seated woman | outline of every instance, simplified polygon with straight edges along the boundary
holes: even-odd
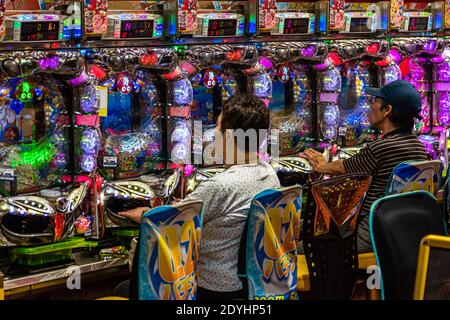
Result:
[[[256,145],[252,146],[249,139],[238,139],[239,134],[234,134],[236,130],[241,129],[248,134],[252,132],[257,135],[261,129],[268,131],[270,122],[269,110],[263,102],[252,96],[237,97],[225,104],[217,122],[216,133],[216,159],[222,158],[226,170],[201,183],[185,200],[199,199],[203,201],[204,205],[203,229],[198,264],[199,271],[197,299],[230,299],[245,298],[245,293],[242,282],[238,276],[238,256],[241,238],[247,218],[251,202],[254,196],[266,189],[281,187],[274,169],[267,163],[259,159],[257,155],[257,150],[262,142],[257,136]],[[150,208],[137,208],[120,214],[141,223],[142,215]],[[218,136],[223,137],[221,144]]]
[[[358,230],[358,253],[373,252],[370,238],[369,225],[369,215],[371,206],[375,200],[385,195],[385,191],[391,174],[395,167],[402,162],[415,160],[419,161],[428,160],[424,146],[413,133],[414,118],[420,119],[421,105],[421,99],[419,93],[409,82],[402,80],[397,80],[379,89],[366,88],[366,93],[373,97],[369,119],[370,124],[382,132],[381,138],[367,145],[357,154],[347,159],[328,162],[322,154],[314,150],[307,150],[303,153],[310,163],[317,172],[326,174],[367,173],[373,176],[372,182],[363,205],[360,224]]]

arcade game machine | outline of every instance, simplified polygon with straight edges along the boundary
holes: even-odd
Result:
[[[212,151],[214,136],[214,129],[223,104],[232,96],[242,94],[250,91],[267,103],[271,95],[271,81],[265,70],[259,63],[256,47],[248,45],[238,45],[234,46],[224,45],[213,45],[203,47],[197,46],[186,51],[182,68],[190,77],[193,89],[193,99],[190,112],[194,125],[193,162],[196,167],[191,167],[196,172],[187,172],[188,177],[187,181],[186,192],[192,192],[200,181],[224,170],[221,163],[216,163],[215,155]]]
[[[419,138],[424,144],[429,157],[434,160],[440,159],[447,168],[448,161],[446,141],[448,136],[447,131],[449,123],[447,116],[447,95],[449,90],[448,85],[448,58],[445,53],[446,47],[443,39],[431,38],[403,38],[398,40],[391,50],[391,55],[396,56],[398,60],[404,79],[408,81],[419,91],[422,101],[422,105],[421,120],[416,121],[415,131]]]
[[[308,148],[314,148],[318,145],[316,125],[317,121],[316,98],[315,94],[317,85],[318,75],[314,66],[322,64],[327,59],[328,49],[324,43],[306,42],[289,42],[285,43],[276,43],[268,44],[263,47],[263,54],[260,59],[260,63],[267,69],[272,78],[273,87],[272,96],[269,106],[271,113],[271,124],[273,130],[277,130],[278,136],[278,148],[271,151],[272,163],[277,170],[282,185],[289,185],[297,183],[304,185],[311,176],[312,168],[305,159],[298,157],[298,154]],[[293,177],[303,177],[298,179]]]
[[[164,18],[162,1],[155,0],[149,1],[125,0],[85,0],[83,4],[84,32],[84,39],[91,39],[112,40],[124,42],[130,40],[136,41],[162,38],[164,34]]]
[[[0,207],[0,245],[10,247],[9,254],[11,262],[32,268],[63,260],[70,259],[72,249],[84,245],[83,237],[71,238],[75,235],[84,235],[89,237],[95,235],[96,218],[90,211],[89,182],[87,177],[75,175],[76,167],[74,152],[78,148],[73,135],[73,120],[71,115],[79,98],[79,89],[91,86],[79,51],[24,51],[3,53],[0,58],[2,68],[0,96],[1,103],[0,114],[1,118],[0,139],[0,190],[1,194]],[[42,37],[47,38],[47,33],[43,32]],[[48,26],[47,21],[41,27]],[[25,23],[24,30],[28,30]]]
[[[396,15],[391,15],[391,29],[397,31],[403,38],[398,39],[393,46],[391,53],[399,62],[404,79],[412,83],[422,96],[422,120],[416,122],[415,130],[424,144],[431,159],[441,159],[446,167],[448,163],[447,151],[448,121],[445,101],[448,90],[448,59],[443,39],[429,37],[441,32],[445,28],[444,21],[444,1],[419,2],[405,1]]]
[[[104,213],[106,227],[115,229],[114,234],[121,236],[126,235],[135,236],[139,228],[133,221],[117,214],[122,211],[137,207],[151,207],[168,203],[180,179],[178,171],[170,173],[166,169],[167,156],[165,142],[166,137],[165,102],[168,94],[167,85],[161,75],[173,73],[177,68],[177,58],[173,49],[141,49],[122,48],[120,49],[97,49],[90,57],[90,70],[98,82],[97,89],[103,92],[104,98],[100,106],[100,139],[98,157],[98,166],[103,182],[100,194],[99,210]]]
[[[378,135],[377,131],[371,127],[368,118],[369,113],[371,108],[369,99],[365,92],[366,88],[371,87],[381,87],[395,80],[401,79],[401,74],[400,69],[393,59],[389,56],[389,43],[384,40],[345,40],[339,41],[332,45],[331,51],[334,59],[340,70],[342,78],[342,84],[341,93],[339,97],[340,120],[337,158],[346,158],[358,152],[363,145],[376,139]]]

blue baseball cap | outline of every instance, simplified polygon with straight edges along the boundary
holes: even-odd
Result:
[[[414,117],[420,120],[423,118],[419,115],[421,111],[421,96],[411,83],[404,80],[396,80],[381,88],[367,88],[365,93],[380,98],[387,104],[391,105],[395,114],[407,118],[412,118]]]

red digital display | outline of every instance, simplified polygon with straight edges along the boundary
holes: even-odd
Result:
[[[46,21],[44,22],[21,22],[20,41],[44,41],[59,40],[59,35],[60,21]]]
[[[286,34],[295,34],[308,33],[309,29],[309,19],[307,18],[289,18],[284,20],[284,28],[283,33]]]
[[[149,38],[153,36],[154,20],[129,20],[127,21],[122,21],[121,25],[120,38]]]
[[[427,17],[410,17],[409,22],[409,31],[427,31],[428,29],[429,18]]]
[[[209,20],[208,27],[208,36],[225,36],[236,35],[237,20],[235,19],[226,20],[218,19],[211,19],[213,20]]]

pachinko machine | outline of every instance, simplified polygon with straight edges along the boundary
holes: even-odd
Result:
[[[28,0],[0,0],[0,39],[4,42],[29,42],[55,42],[73,40],[78,40],[82,37],[80,1],[50,1]]]
[[[163,2],[155,0],[151,1],[121,0],[88,0],[84,2],[83,10],[84,20],[84,37],[88,39],[90,38],[106,40],[121,40],[156,39],[164,36],[164,23]]]
[[[268,104],[272,93],[272,88],[270,78],[258,60],[258,53],[256,47],[247,45],[230,46],[226,45],[213,45],[204,47],[194,47],[186,51],[182,65],[183,71],[190,77],[193,89],[193,98],[190,112],[192,121],[194,125],[193,158],[193,163],[195,167],[189,166],[186,173],[189,177],[187,183],[187,192],[191,192],[201,179],[206,179],[215,173],[223,171],[223,165],[227,159],[218,159],[214,146],[214,129],[223,104],[232,97],[237,96],[251,92]],[[195,174],[191,170],[195,168]]]
[[[370,125],[368,116],[370,112],[371,104],[368,97],[365,92],[366,88],[371,87],[381,87],[391,82],[402,78],[399,66],[395,62],[389,55],[389,45],[387,41],[383,40],[348,40],[344,41],[336,41],[330,48],[331,51],[330,56],[340,71],[342,82],[341,92],[339,96],[340,121],[338,143],[342,157],[350,155],[366,143],[377,139],[378,132]]]
[[[70,238],[75,235],[95,236],[97,221],[90,208],[89,194],[90,184],[89,178],[77,174],[74,151],[78,146],[73,138],[73,106],[78,101],[80,87],[91,87],[89,80],[84,68],[84,62],[79,52],[71,51],[60,52],[56,51],[11,52],[0,57],[1,73],[0,106],[0,230],[0,245],[31,245],[46,244]]]
[[[99,108],[100,126],[98,163],[103,182],[100,194],[100,209],[105,212],[106,227],[138,227],[134,222],[117,213],[135,207],[151,207],[167,203],[171,198],[179,181],[179,173],[166,171],[167,157],[164,131],[166,127],[166,108],[167,85],[161,76],[177,72],[177,59],[173,49],[125,49],[106,49],[96,50],[90,57],[90,71],[97,80],[97,88],[104,96]]]
[[[450,124],[449,112],[450,110],[447,106],[447,98],[449,90],[449,63],[448,50],[444,40],[433,38],[402,38],[395,42],[391,51],[391,56],[398,61],[404,80],[409,81],[419,92],[421,96],[422,102],[421,120],[417,120],[415,126],[415,132],[419,135],[419,139],[424,143],[427,152],[431,159],[440,159],[446,166],[448,163],[447,146],[448,128]]]

